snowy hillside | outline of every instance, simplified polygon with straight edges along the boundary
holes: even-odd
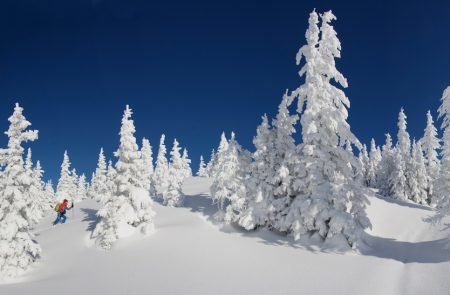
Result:
[[[339,251],[329,247],[319,247],[308,241],[295,242],[288,238],[264,230],[249,233],[233,227],[216,225],[211,219],[216,210],[209,198],[210,180],[203,178],[189,178],[182,189],[186,195],[185,208],[170,208],[156,203],[155,233],[149,236],[136,235],[118,241],[111,251],[100,250],[90,242],[89,235],[97,221],[96,212],[99,204],[90,200],[79,203],[75,210],[68,214],[69,220],[67,224],[51,227],[52,216],[46,217],[34,231],[43,251],[43,256],[28,273],[18,279],[0,283],[0,294],[49,294],[56,292],[67,294],[331,294],[448,294],[450,283],[447,278],[450,268],[450,254],[441,241],[448,233],[421,220],[433,213],[426,207],[410,203],[404,203],[378,198],[371,198],[368,213],[374,228],[366,234],[367,245],[360,253]]]

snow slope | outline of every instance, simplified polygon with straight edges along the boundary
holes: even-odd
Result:
[[[135,235],[121,241],[109,252],[99,250],[89,241],[89,234],[96,222],[97,203],[89,200],[79,204],[69,216],[69,223],[50,227],[52,216],[45,219],[35,231],[43,250],[42,259],[24,276],[17,280],[0,282],[0,294],[49,294],[53,293],[74,294],[268,294],[384,294],[449,294],[450,250],[446,249],[442,239],[450,232],[431,226],[422,220],[433,213],[429,208],[409,203],[398,203],[375,197],[370,199],[371,204],[368,211],[374,228],[365,237],[367,245],[361,249],[360,253],[335,251],[330,247],[323,251],[311,241],[294,242],[290,239],[264,230],[250,233],[228,226],[221,227],[212,221],[212,215],[215,211],[208,196],[210,180],[202,178],[191,178],[185,183],[186,203],[185,208],[168,208],[155,203],[157,231],[149,236]]]

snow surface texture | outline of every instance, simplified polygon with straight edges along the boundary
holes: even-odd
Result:
[[[52,227],[51,222],[54,216],[48,216],[33,230],[43,250],[42,257],[23,277],[0,282],[0,294],[23,294],[46,295],[61,291],[64,295],[77,294],[285,294],[377,294],[389,295],[414,294],[448,294],[450,287],[448,276],[450,269],[450,256],[443,240],[450,233],[439,227],[433,227],[422,219],[434,214],[431,208],[407,202],[371,197],[367,211],[374,228],[365,234],[366,245],[361,248],[359,253],[352,251],[343,252],[330,245],[322,246],[303,239],[296,242],[289,238],[265,230],[246,232],[231,226],[222,226],[214,222],[213,216],[217,209],[212,204],[209,194],[210,178],[188,178],[184,185],[185,208],[171,208],[155,203],[155,232],[147,237],[138,233],[116,243],[111,251],[103,251],[94,246],[89,237],[98,220],[96,214],[99,204],[91,200],[86,200],[76,205],[66,224]]]

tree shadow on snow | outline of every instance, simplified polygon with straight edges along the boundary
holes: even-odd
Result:
[[[448,243],[448,239],[442,239],[419,242],[408,242],[395,240],[395,239],[373,236],[364,232],[363,239],[364,242],[358,250],[363,255],[372,256],[380,258],[395,260],[406,264],[411,263],[441,263],[450,261]]]
[[[88,222],[88,226],[86,230],[90,232],[93,232],[96,226],[100,219],[101,218],[96,215],[98,210],[87,208],[81,208],[81,210],[85,215],[82,220],[84,222]]]
[[[433,209],[432,208],[428,206],[415,203],[414,203],[411,201],[407,201],[394,199],[389,197],[385,197],[381,195],[377,194],[374,194],[375,197],[384,201],[388,203],[395,204],[401,206],[407,207],[415,209],[420,209],[429,211],[433,211]]]
[[[324,242],[320,239],[312,237],[304,237],[297,241],[283,233],[278,232],[262,228],[251,231],[248,231],[236,225],[225,225],[215,220],[215,215],[217,211],[217,207],[213,204],[211,198],[206,195],[186,195],[184,207],[189,208],[192,212],[201,213],[207,220],[216,225],[219,230],[228,234],[238,234],[246,238],[256,239],[259,242],[271,246],[280,246],[289,247],[306,250],[317,254],[324,253],[334,253],[338,254],[355,253],[362,255],[394,260],[405,264],[412,263],[441,263],[450,261],[449,249],[447,248],[448,239],[442,239],[420,242],[410,242],[400,241],[393,239],[374,236],[364,232],[362,238],[362,242],[358,248],[354,250],[344,244],[340,241]],[[413,208],[418,208],[432,211],[432,209],[426,206],[389,199],[377,196],[388,202]]]

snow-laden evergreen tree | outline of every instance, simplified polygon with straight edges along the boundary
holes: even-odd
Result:
[[[427,186],[429,182],[422,150],[420,144],[417,144],[414,139],[412,146],[412,157],[408,163],[407,177],[408,183],[409,199],[410,199],[417,203],[424,204],[424,205],[428,203]]]
[[[62,164],[61,163],[61,168],[60,177],[57,186],[56,191],[56,195],[57,201],[62,202],[63,198],[69,200],[69,203],[75,201],[76,187],[74,180],[75,180],[70,169],[71,163],[67,151],[65,151]]]
[[[150,196],[155,196],[156,192],[155,181],[153,177],[154,169],[153,165],[152,148],[150,143],[148,139],[143,138],[142,142],[141,155],[141,170],[140,174],[144,188],[149,191]]]
[[[208,177],[212,178],[215,171],[214,172],[214,168],[216,165],[217,160],[217,156],[215,150],[216,149],[212,149],[210,157],[210,161],[207,163],[206,168],[206,172]]]
[[[106,166],[106,160],[103,148],[101,148],[99,155],[96,169],[94,173],[89,191],[89,196],[93,199],[99,202],[104,203],[106,199],[108,199],[111,193],[107,187]]]
[[[104,249],[110,249],[123,232],[127,232],[135,228],[140,228],[141,233],[147,233],[153,229],[153,220],[154,212],[152,208],[152,202],[150,197],[148,191],[141,187],[141,183],[138,174],[140,170],[140,154],[134,133],[135,133],[135,128],[133,120],[131,119],[132,111],[127,104],[123,115],[120,133],[120,144],[118,150],[114,153],[118,160],[116,164],[115,189],[112,196],[108,199],[102,208],[97,213],[101,218],[94,231],[93,236],[100,247]]]
[[[261,124],[258,127],[253,142],[256,150],[252,155],[253,160],[250,164],[249,170],[250,176],[246,182],[248,203],[245,211],[241,213],[239,224],[248,230],[254,229],[259,226],[266,226],[268,219],[270,205],[274,197],[275,185],[274,181],[275,177],[275,159],[278,159],[275,148],[274,133],[271,128],[267,115],[263,115]],[[293,143],[293,138],[291,142]]]
[[[166,135],[162,134],[160,140],[159,148],[154,173],[154,180],[155,184],[159,190],[159,191],[163,192],[166,187],[167,189],[168,182],[169,166],[166,154],[167,154],[167,150],[165,144],[165,136]]]
[[[107,187],[109,194],[105,199],[104,203],[105,202],[110,199],[112,195],[117,189],[115,183],[115,178],[117,175],[117,173],[113,165],[111,159],[108,164],[106,176],[106,181]]]
[[[72,196],[72,201],[76,203],[82,201],[82,196],[79,196],[78,193],[79,181],[79,177],[75,168],[73,169],[72,169],[70,177],[71,177],[69,195]]]
[[[15,276],[27,270],[32,263],[39,257],[41,250],[40,246],[33,239],[33,237],[29,230],[31,226],[27,220],[26,213],[28,204],[27,193],[31,180],[25,171],[23,159],[24,148],[21,146],[24,142],[37,140],[38,134],[37,130],[27,130],[31,124],[23,115],[23,108],[16,104],[13,115],[8,119],[10,123],[9,129],[5,133],[9,138],[7,148],[0,151],[4,168],[2,172],[2,181],[0,184],[0,273],[6,277]]]
[[[77,192],[76,194],[79,201],[83,200],[87,198],[87,194],[88,188],[85,175],[84,176],[84,172],[78,179],[77,184]]]
[[[273,127],[272,134],[269,139],[273,140],[271,155],[272,164],[269,168],[268,182],[273,188],[273,193],[266,203],[270,204],[267,217],[269,227],[283,231],[287,231],[284,226],[290,222],[286,222],[295,191],[301,187],[301,177],[304,177],[305,169],[300,163],[299,153],[292,135],[296,132],[295,127],[299,119],[298,114],[290,114],[289,107],[293,103],[293,99],[286,91],[278,108],[278,112],[276,117],[272,124]],[[255,216],[255,220],[263,220],[263,216]],[[249,191],[254,191],[254,189],[249,189]],[[264,205],[264,200],[260,205]]]
[[[207,177],[207,174],[206,165],[204,161],[202,154],[200,157],[200,162],[198,171],[196,175],[200,177]]]
[[[361,165],[362,170],[361,172],[363,180],[365,186],[370,186],[371,182],[371,172],[373,172],[373,170],[371,166],[371,163],[368,152],[367,153],[367,148],[365,144],[363,144],[363,146],[361,150],[358,158]]]
[[[53,187],[53,184],[51,180],[50,180],[46,182],[44,186],[44,190],[46,197],[47,200],[49,200],[49,210],[55,206],[55,199],[56,201],[55,191]]]
[[[406,173],[407,167],[403,153],[399,149],[399,145],[393,149],[392,170],[389,176],[388,183],[389,187],[389,191],[388,195],[395,199],[404,200],[408,200],[408,180],[406,177]]]
[[[214,178],[216,173],[218,172],[218,160],[220,156],[221,153],[225,152],[228,147],[228,141],[226,137],[224,132],[222,132],[219,145],[219,146],[216,153],[214,149],[212,152],[210,161],[207,166],[207,169],[209,177]]]
[[[450,213],[450,194],[449,196],[450,188],[450,86],[445,89],[445,90],[441,99],[441,104],[438,110],[439,117],[442,121],[441,129],[443,130],[443,134],[441,154],[441,164],[440,169],[439,176],[436,183],[436,194],[433,199],[433,203],[436,207],[441,208],[439,211],[439,215],[444,215]]]
[[[394,151],[391,137],[389,133],[386,135],[386,139],[385,143],[382,147],[381,155],[382,155],[381,161],[379,165],[378,174],[378,187],[381,194],[385,196],[390,196],[390,184],[389,180],[391,175],[394,171]]]
[[[224,133],[222,133],[221,140],[221,144],[218,150],[217,157],[216,171],[214,175],[213,182],[210,188],[211,195],[214,203],[219,207],[215,217],[219,221],[233,222],[238,220],[238,212],[233,212],[233,210],[241,209],[240,200],[244,200],[246,196],[244,177],[242,172],[246,168],[242,166],[239,151],[240,147],[236,141],[234,133],[232,133],[230,143],[226,138]],[[234,202],[231,208],[227,210],[227,206],[230,201]]]
[[[378,187],[378,180],[380,167],[379,166],[382,158],[381,154],[381,150],[379,148],[376,144],[374,139],[372,137],[371,142],[371,144],[369,156],[370,160],[370,166],[371,172],[370,170],[368,174],[370,175],[369,180],[369,186],[374,188]]]
[[[174,139],[173,147],[170,153],[171,157],[169,167],[168,184],[167,188],[163,191],[163,204],[172,207],[178,207],[182,206],[184,200],[184,196],[182,193],[182,184],[185,177],[185,168],[183,165],[183,161],[182,157],[180,153],[180,149],[178,141]]]
[[[409,134],[407,131],[407,118],[402,107],[398,116],[398,129],[396,150],[399,154],[399,158],[395,160],[396,168],[396,173],[392,177],[391,182],[395,191],[396,192],[392,191],[394,197],[405,200],[411,195],[411,191],[409,190],[408,183],[414,180],[408,180],[409,175],[412,175],[408,171],[409,162],[411,161],[411,142]],[[399,175],[400,170],[403,170],[404,176]],[[403,182],[403,178],[405,178],[405,182]],[[405,187],[398,187],[403,186]]]
[[[397,136],[398,141],[397,144],[397,148],[403,158],[403,162],[407,162],[411,155],[411,142],[409,134],[407,131],[407,122],[406,120],[407,118],[404,112],[404,111],[403,107],[401,109],[398,116],[398,128],[399,128]]]
[[[27,206],[24,216],[26,217],[27,221],[30,225],[32,227],[39,222],[39,220],[43,217],[43,213],[41,209],[42,194],[42,190],[40,186],[40,182],[36,183],[34,177],[34,169],[33,165],[31,148],[28,148],[24,164],[24,168],[27,178],[30,182],[28,183],[27,188],[24,195],[28,205]]]
[[[434,124],[432,116],[430,111],[428,111],[426,117],[427,115],[427,120],[426,127],[424,131],[424,137],[420,140],[420,144],[424,152],[425,162],[427,171],[428,179],[427,189],[428,199],[432,206],[436,205],[434,201],[435,189],[435,183],[439,176],[440,165],[440,161],[438,157],[438,152],[441,148],[440,144],[440,140],[438,137],[437,130]]]
[[[182,154],[182,167],[184,178],[187,178],[192,176],[192,170],[190,166],[191,165],[191,161],[188,155],[188,152],[186,148],[184,148]]]
[[[241,216],[248,208],[248,201],[246,187],[247,178],[249,171],[251,160],[251,154],[243,149],[237,141],[233,132],[232,131],[228,146],[225,153],[222,157],[222,166],[219,166],[217,175],[226,175],[226,173],[221,173],[221,169],[224,169],[228,174],[226,178],[221,180],[225,187],[221,189],[216,186],[212,186],[215,192],[229,190],[226,199],[230,202],[226,207],[224,217],[224,221],[228,223],[233,223],[238,222],[246,228],[246,220],[241,220]],[[214,196],[218,197],[217,192]],[[221,182],[219,180],[216,184]]]
[[[298,112],[302,114],[301,119],[303,143],[300,147],[301,163],[296,166],[300,174],[296,175],[296,179],[292,194],[293,200],[289,207],[286,218],[279,228],[290,233],[297,239],[302,235],[314,233],[324,239],[336,241],[344,241],[355,247],[365,227],[371,226],[365,212],[367,190],[362,187],[354,178],[355,170],[360,170],[359,160],[347,150],[343,148],[347,142],[356,145],[359,149],[361,145],[351,131],[347,119],[350,102],[343,91],[335,85],[347,88],[347,80],[336,68],[335,59],[340,57],[341,46],[337,34],[330,23],[336,18],[330,10],[321,15],[322,23],[319,31],[317,13],[314,11],[310,14],[309,27],[306,33],[307,44],[302,47],[297,55],[297,65],[305,58],[305,63],[299,72],[301,76],[305,76],[305,82],[293,93],[298,99]],[[319,41],[319,32],[321,37]]]

